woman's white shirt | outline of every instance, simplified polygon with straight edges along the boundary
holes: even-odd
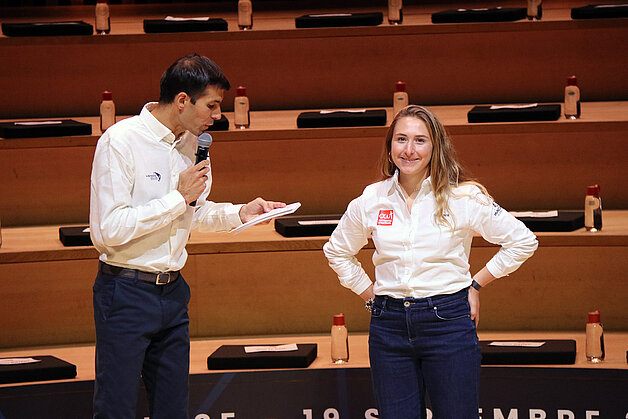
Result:
[[[362,195],[351,202],[332,235],[324,247],[324,252],[342,285],[361,295],[372,282],[355,256],[371,236],[375,246],[373,257],[375,275],[374,294],[401,298],[409,297],[422,298],[440,294],[450,294],[469,286],[472,279],[468,260],[473,236],[476,232],[489,242],[500,245],[500,249],[485,266],[496,279],[514,272],[536,250],[538,243],[535,236],[525,225],[483,194],[477,186],[470,184],[462,185],[454,188],[448,202],[450,210],[444,217],[455,227],[437,224],[435,217],[436,203],[430,177],[421,184],[410,213],[396,173],[392,178],[367,186]]]

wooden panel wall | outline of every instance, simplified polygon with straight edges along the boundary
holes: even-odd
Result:
[[[360,298],[339,284],[334,272],[330,269],[321,250],[300,251],[253,252],[192,255],[183,272],[192,290],[190,309],[192,337],[328,333],[332,315],[344,311],[351,331],[367,331],[369,319]],[[507,331],[536,330],[582,330],[585,324],[587,311],[598,309],[602,312],[604,324],[609,331],[628,331],[628,319],[624,301],[628,291],[628,282],[625,277],[628,266],[626,246],[542,246],[520,270],[488,286],[482,293],[480,330]],[[97,267],[96,259],[64,261],[0,264],[0,292],[3,302],[0,306],[0,348],[90,342],[94,341],[92,302],[92,287]],[[498,249],[477,244],[471,251],[472,272],[479,270]],[[373,279],[372,250],[366,249],[359,253],[359,260]]]
[[[628,179],[628,154],[623,152],[628,135],[625,126],[599,124],[577,129],[566,123],[557,129],[548,130],[544,125],[518,133],[508,129],[500,132],[486,132],[470,129],[452,136],[461,161],[474,177],[485,184],[501,205],[510,210],[543,209],[582,209],[586,185],[597,183],[601,185],[604,209],[628,208],[628,197],[621,179]],[[360,194],[366,185],[378,179],[377,163],[383,144],[383,128],[381,136],[365,135],[329,138],[306,137],[297,139],[230,140],[217,134],[210,152],[214,179],[211,199],[218,202],[247,202],[258,195],[287,202],[301,201],[303,214],[335,214],[344,212],[349,201]],[[89,211],[89,182],[94,146],[92,142],[84,145],[22,149],[0,148],[0,210],[3,226],[20,225],[87,223]]]

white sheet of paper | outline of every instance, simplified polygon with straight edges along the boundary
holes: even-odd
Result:
[[[300,220],[296,222],[300,225],[306,226],[313,225],[324,225],[333,224],[337,225],[339,222],[339,220],[335,219],[331,220]]]
[[[279,352],[294,351],[298,350],[297,344],[289,344],[270,346],[245,346],[245,353],[271,352]]]
[[[458,9],[456,10],[460,12],[471,11],[487,11],[490,9],[486,8],[482,8],[468,9],[461,8],[463,9]],[[497,9],[501,9],[501,7],[497,7]]]
[[[544,342],[527,342],[515,341],[512,341],[508,342],[492,342],[488,345],[490,346],[505,347],[530,347],[537,348],[542,346],[546,343]]]
[[[62,121],[27,121],[23,122],[14,122],[14,125],[30,126],[45,125],[53,125],[62,124]]]
[[[2,358],[4,359],[0,359],[0,365],[15,365],[24,364],[37,363],[42,361],[37,359],[31,358]]]
[[[554,217],[558,217],[558,210],[551,210],[549,211],[523,211],[519,212],[515,211],[512,211],[509,213],[515,217],[528,217],[537,218]]]
[[[340,112],[357,113],[364,113],[368,110],[364,109],[340,109],[336,110],[322,110],[318,113],[323,114],[328,114]]]
[[[210,17],[180,17],[168,16],[164,19],[167,21],[208,21]]]
[[[594,8],[609,8],[624,7],[628,6],[628,4],[617,4],[615,5],[595,5]]]
[[[352,16],[352,14],[348,13],[340,13],[332,14],[334,13],[330,14],[312,14],[307,16],[312,17],[317,17],[315,18],[322,17],[345,17]]]
[[[532,103],[534,104],[516,105],[493,105],[489,108],[492,110],[503,109],[521,109],[537,107],[539,103]]]
[[[251,220],[230,231],[233,232],[239,232],[252,226],[271,219],[274,218],[294,213],[301,205],[299,201],[288,205],[286,207],[274,209],[266,213],[262,214]]]

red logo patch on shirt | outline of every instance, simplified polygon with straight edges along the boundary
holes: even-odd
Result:
[[[378,216],[377,225],[388,226],[392,225],[393,223],[393,210],[380,210]]]

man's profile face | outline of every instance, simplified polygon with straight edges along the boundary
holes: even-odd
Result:
[[[214,86],[208,86],[200,97],[197,98],[196,103],[192,103],[191,99],[188,97],[180,114],[180,122],[186,130],[197,136],[203,132],[217,120],[221,118],[221,106],[224,96],[225,90]]]

